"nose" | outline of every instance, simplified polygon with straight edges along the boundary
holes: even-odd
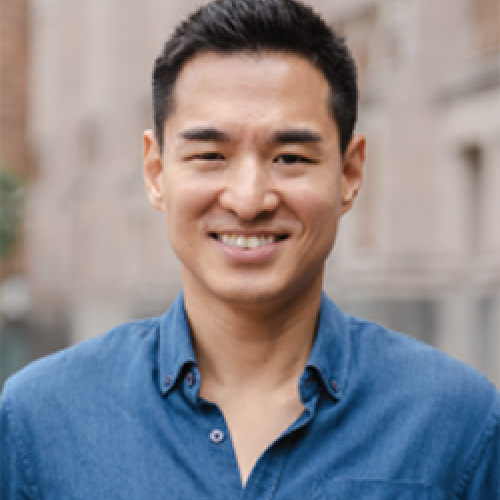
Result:
[[[233,164],[227,171],[226,183],[223,190],[220,195],[219,201],[222,207],[230,211],[243,220],[252,220],[264,213],[269,213],[275,211],[279,204],[279,196],[275,190],[275,186],[269,169],[255,158],[249,157]]]

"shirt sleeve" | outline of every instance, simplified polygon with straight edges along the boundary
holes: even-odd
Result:
[[[13,415],[13,409],[4,390],[0,400],[0,498],[7,500],[37,500],[38,496],[35,491],[35,485],[28,479],[29,473],[29,464],[26,455],[26,446],[15,428],[17,423]]]
[[[483,446],[474,463],[468,479],[468,485],[462,498],[466,500],[500,500],[500,398],[497,392],[497,397],[489,423],[484,434]]]

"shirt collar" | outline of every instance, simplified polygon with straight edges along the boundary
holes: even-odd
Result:
[[[346,390],[350,353],[349,317],[344,313],[323,293],[321,301],[316,338],[307,363],[306,368],[315,370],[319,375],[328,393],[336,399],[340,399]]]
[[[350,353],[349,321],[347,315],[340,310],[324,293],[321,301],[316,338],[305,369],[312,369],[318,373],[326,389],[331,396],[340,400],[347,386],[347,375]],[[167,394],[175,385],[185,365],[196,364],[196,359],[192,345],[189,325],[184,305],[184,299],[182,291],[167,312],[161,317],[159,351],[159,382],[162,393]]]
[[[182,291],[166,313],[161,317],[160,330],[159,353],[159,383],[162,393],[165,395],[174,387],[185,365],[196,364],[196,359],[192,345],[189,325],[184,305],[184,297]]]

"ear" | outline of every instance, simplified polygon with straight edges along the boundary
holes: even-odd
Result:
[[[146,130],[143,134],[143,176],[148,197],[151,204],[157,209],[163,211],[165,206],[164,191],[164,185],[163,164],[155,136],[153,130]]]
[[[366,141],[364,135],[355,133],[352,138],[343,157],[342,176],[342,215],[350,210],[353,204],[362,183],[363,171],[363,167],[365,160]]]

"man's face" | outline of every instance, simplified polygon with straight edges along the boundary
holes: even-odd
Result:
[[[186,293],[203,293],[224,301],[251,304],[265,304],[292,299],[313,287],[321,287],[324,263],[334,243],[339,219],[350,207],[361,180],[361,167],[364,155],[364,138],[356,135],[342,161],[337,128],[328,108],[330,87],[321,73],[303,57],[275,53],[222,55],[208,53],[197,56],[186,64],[176,81],[174,97],[174,112],[165,122],[163,154],[161,158],[151,131],[144,134],[144,175],[151,203],[164,212],[170,241],[183,266],[183,283]]]

